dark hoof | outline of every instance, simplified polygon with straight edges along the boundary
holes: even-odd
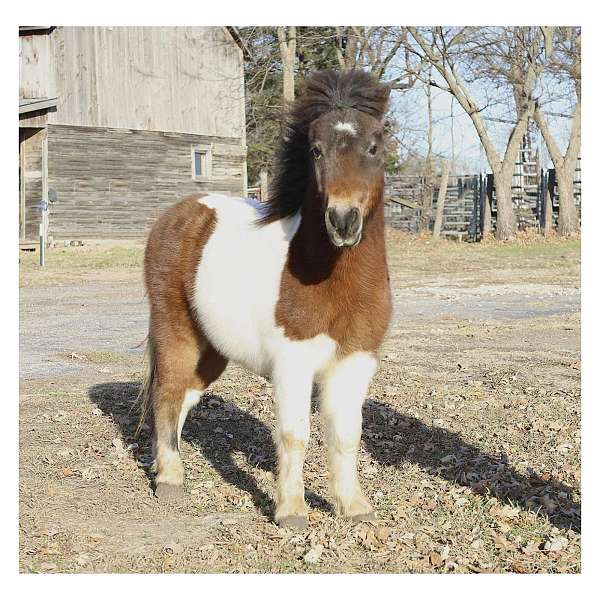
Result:
[[[376,522],[377,519],[375,514],[373,511],[364,514],[354,515],[350,517],[352,521],[357,522]]]
[[[180,499],[184,496],[183,487],[164,483],[157,483],[155,491],[155,495],[159,500],[164,501],[171,502]]]
[[[308,526],[308,520],[307,516],[295,515],[288,515],[290,516],[279,517],[276,521],[279,526],[283,528],[295,529],[297,530],[306,529]]]

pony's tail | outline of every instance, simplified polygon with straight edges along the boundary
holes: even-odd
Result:
[[[152,408],[152,395],[156,374],[155,350],[153,341],[150,335],[147,338],[143,358],[144,369],[141,387],[134,405],[139,413],[139,419],[135,434],[137,437],[147,420]]]

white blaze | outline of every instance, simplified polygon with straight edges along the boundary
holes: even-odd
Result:
[[[334,127],[335,131],[345,132],[353,136],[356,136],[357,132],[356,128],[354,124],[350,122],[337,122]]]

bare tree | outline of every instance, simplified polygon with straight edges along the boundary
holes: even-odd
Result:
[[[425,90],[427,101],[427,152],[424,165],[424,192],[421,216],[419,228],[424,229],[428,228],[430,219],[430,214],[432,206],[433,192],[433,121],[432,98],[431,73],[431,65],[430,65],[426,84],[425,85]]]
[[[563,155],[549,127],[542,103],[539,99],[534,112],[535,120],[543,137],[555,169],[559,195],[559,210],[558,231],[559,235],[568,235],[579,230],[579,221],[575,204],[574,189],[573,183],[581,144],[581,32],[579,28],[561,27],[559,28],[544,28],[546,39],[546,52],[548,67],[553,83],[568,81],[574,90],[574,106],[571,117],[571,126],[568,144]]]
[[[527,129],[528,121],[533,115],[535,107],[534,91],[539,73],[537,60],[542,46],[543,33],[540,28],[509,27],[505,28],[473,28],[467,27],[456,29],[438,27],[424,28],[407,27],[417,46],[413,51],[422,59],[430,63],[447,84],[431,83],[452,94],[470,118],[477,132],[494,176],[497,206],[496,238],[509,239],[516,234],[517,224],[512,204],[512,177],[521,142]],[[476,70],[485,76],[512,82],[516,116],[503,155],[498,152],[491,139],[482,112],[485,107],[477,104],[469,85],[461,74],[461,66],[463,72]]]
[[[415,65],[411,64],[411,56],[407,46],[407,29],[403,27],[353,26],[336,27],[336,54],[339,67],[343,69],[368,69],[380,79],[384,80],[394,89],[405,90],[413,87],[418,80],[417,76],[423,63]]]
[[[294,80],[296,52],[296,26],[288,27],[277,27],[277,36],[278,38],[283,70],[283,97],[284,103],[291,103],[294,99],[295,94],[294,91]]]

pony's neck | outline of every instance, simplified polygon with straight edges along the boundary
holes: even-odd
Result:
[[[362,277],[374,275],[383,271],[378,266],[386,265],[385,248],[383,202],[379,199],[369,217],[364,221],[361,240],[359,244],[353,247],[339,248],[334,246],[329,239],[322,212],[313,208],[319,205],[317,198],[314,202],[306,202],[301,211],[301,220],[297,231],[290,244],[288,265],[292,274],[305,284],[316,284],[328,279],[334,279],[338,276],[348,277],[355,270],[360,271]],[[387,265],[384,270],[387,278]]]

